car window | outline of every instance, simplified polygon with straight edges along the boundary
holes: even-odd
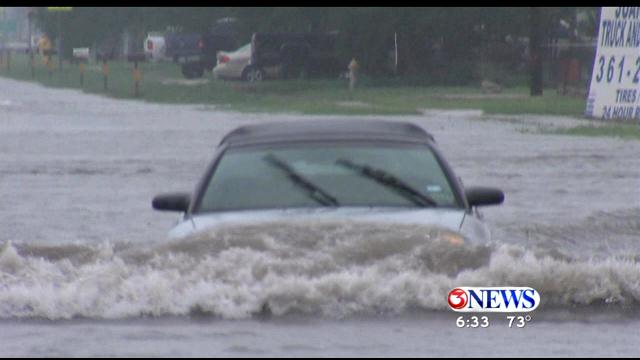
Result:
[[[458,207],[453,191],[439,163],[430,148],[424,146],[338,145],[327,145],[312,145],[271,148],[227,150],[220,160],[209,182],[197,212],[251,209],[304,207],[325,206],[308,187],[298,182],[284,168],[267,159],[277,159],[280,165],[284,164],[297,175],[333,198],[342,206],[382,206],[386,207],[417,206],[415,200],[404,193],[362,174],[356,166],[367,166],[371,169],[381,170],[433,200],[439,207]]]
[[[239,48],[234,52],[239,53],[249,52],[251,48],[251,43],[249,43]]]

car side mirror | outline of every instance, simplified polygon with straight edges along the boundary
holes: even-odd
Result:
[[[155,210],[166,211],[170,211],[187,212],[191,201],[191,196],[187,193],[168,193],[164,194],[160,194],[154,197],[152,201],[152,206]]]
[[[500,205],[504,200],[504,193],[500,190],[495,188],[481,187],[470,187],[465,190],[465,195],[470,206],[474,207],[475,206]]]

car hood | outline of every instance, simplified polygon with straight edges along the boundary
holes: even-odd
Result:
[[[397,224],[434,226],[455,231],[459,231],[465,216],[465,211],[461,209],[453,209],[431,208],[421,209],[375,208],[340,208],[289,209],[234,211],[203,214],[196,215],[178,224],[170,233],[170,237],[180,237],[219,226],[230,225],[255,224],[265,222],[319,220],[328,221],[334,220],[341,221],[347,220],[360,221],[386,222]]]

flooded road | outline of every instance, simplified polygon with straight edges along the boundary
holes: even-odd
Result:
[[[273,120],[320,121],[325,117],[223,113],[209,106],[178,106],[114,100],[0,78],[0,195],[0,356],[197,356],[327,356],[588,355],[638,356],[640,336],[640,141],[538,134],[539,127],[580,125],[583,120],[536,116],[486,116],[473,111],[447,112],[425,111],[423,116],[391,118],[418,123],[433,134],[443,153],[465,184],[502,187],[506,196],[504,205],[482,211],[493,232],[494,243],[488,247],[454,252],[414,241],[410,229],[375,229],[369,232],[319,229],[341,245],[314,243],[306,248],[302,229],[292,226],[284,237],[264,229],[228,235],[245,242],[243,247],[219,246],[216,236],[194,243],[172,244],[165,237],[178,216],[151,211],[150,199],[159,192],[192,190],[224,133],[240,125]],[[452,287],[466,285],[505,285],[534,286],[544,302],[525,329],[507,328],[504,317],[492,317],[489,329],[457,329],[454,314],[446,309],[445,295]],[[270,315],[261,311],[265,303],[270,306]],[[295,259],[281,255],[295,253]]]

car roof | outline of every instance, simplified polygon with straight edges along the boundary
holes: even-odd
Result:
[[[219,145],[246,145],[270,143],[277,143],[307,141],[356,140],[381,140],[411,142],[421,142],[434,141],[433,136],[420,127],[412,123],[403,121],[336,119],[306,120],[274,122],[246,125],[237,128],[226,135],[221,141]]]

